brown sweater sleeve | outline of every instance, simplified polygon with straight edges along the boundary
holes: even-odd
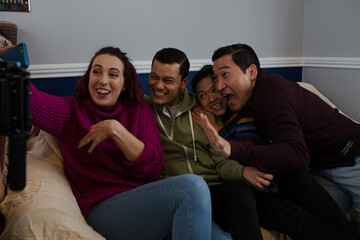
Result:
[[[264,145],[251,145],[235,142],[231,142],[231,154],[229,158],[239,161],[241,164],[246,165],[254,166],[265,172],[273,173],[286,170],[305,170],[309,164],[309,152],[306,146],[303,134],[297,114],[297,84],[284,79],[277,75],[268,76],[265,72],[265,76],[258,77],[253,93],[251,101],[251,106],[254,118],[255,127],[259,130],[262,138],[270,144]]]

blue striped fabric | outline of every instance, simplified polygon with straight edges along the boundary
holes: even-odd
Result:
[[[245,108],[240,112],[234,113],[224,121],[224,127],[219,130],[219,134],[225,139],[229,141],[247,142],[251,144],[261,144],[261,139],[258,131],[255,127],[253,122],[253,118],[251,115],[251,111],[249,108]]]

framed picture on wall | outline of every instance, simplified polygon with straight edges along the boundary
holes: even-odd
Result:
[[[0,0],[0,11],[6,11],[23,12],[30,12],[30,0]]]

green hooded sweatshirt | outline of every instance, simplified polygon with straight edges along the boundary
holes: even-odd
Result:
[[[201,176],[207,182],[209,186],[220,184],[226,181],[230,181],[242,179],[243,166],[236,161],[227,159],[213,149],[205,133],[202,128],[192,121],[191,114],[191,110],[198,105],[195,96],[186,89],[183,93],[184,97],[180,107],[179,111],[174,120],[171,119],[168,109],[163,105],[154,105],[150,97],[145,96],[152,109],[161,137],[165,164],[161,174],[163,178],[192,173]]]

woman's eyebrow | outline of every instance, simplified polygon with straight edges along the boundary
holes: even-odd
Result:
[[[121,73],[119,69],[115,68],[111,68],[108,70],[114,70],[120,73]]]
[[[95,64],[95,65],[92,66],[94,67],[98,67],[102,68],[103,67],[99,64]]]
[[[116,68],[111,68],[108,70],[114,70],[120,73],[122,72],[118,69]],[[94,66],[93,64],[93,69],[95,67],[104,68],[99,64],[95,64]]]
[[[199,89],[201,90],[196,91],[198,95],[199,94],[203,92],[205,91],[203,89]]]

